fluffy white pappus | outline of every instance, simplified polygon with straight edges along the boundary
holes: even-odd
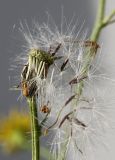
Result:
[[[83,156],[85,154],[86,157],[82,159],[90,159],[89,157],[89,153],[93,155],[95,155],[97,147],[104,146],[104,148],[106,148],[108,147],[108,143],[106,139],[106,137],[108,133],[111,134],[114,130],[114,124],[113,119],[112,112],[114,113],[115,112],[114,107],[115,102],[114,100],[110,102],[109,99],[102,99],[104,98],[103,95],[99,95],[98,93],[95,93],[94,98],[92,95],[88,96],[92,99],[87,99],[85,94],[85,98],[82,98],[81,96],[81,103],[76,107],[78,108],[75,117],[80,121],[77,121],[73,122],[73,135],[74,139],[82,152],[83,152]],[[84,123],[86,127],[83,130],[83,125]],[[90,92],[90,91],[91,90],[87,91]],[[93,91],[94,93],[94,90]],[[81,123],[78,123],[79,122]]]
[[[22,69],[28,62],[29,51],[33,49],[36,49],[44,51],[51,54],[57,51],[55,49],[59,47],[58,52],[54,54],[57,58],[57,60],[55,60],[54,65],[56,65],[57,70],[63,72],[65,71],[65,69],[71,68],[70,63],[64,64],[66,60],[70,58],[72,59],[76,58],[76,56],[80,55],[80,50],[82,50],[82,46],[81,45],[83,41],[84,41],[86,37],[86,33],[83,32],[84,23],[80,26],[78,22],[74,23],[74,17],[72,17],[70,22],[67,22],[67,21],[63,14],[62,14],[60,26],[56,25],[56,24],[50,15],[48,13],[48,19],[46,22],[46,23],[39,24],[38,22],[33,21],[31,28],[27,23],[27,21],[23,22],[20,22],[20,25],[19,30],[24,38],[24,43],[22,47],[22,51],[23,50],[21,54],[16,56],[15,61],[16,65],[12,65],[13,69],[18,71]],[[18,73],[17,77],[18,81],[20,79]]]
[[[43,50],[48,52],[50,50],[55,50],[56,47],[60,44],[61,44],[61,48],[59,53],[58,54],[58,55],[65,56],[66,59],[72,52],[73,54],[73,50],[76,50],[81,43],[79,42],[84,40],[84,38],[83,38],[85,33],[83,32],[84,22],[83,22],[81,26],[77,23],[79,22],[74,23],[74,18],[72,18],[70,22],[67,22],[66,18],[62,15],[61,19],[61,23],[60,26],[56,25],[56,24],[52,18],[52,17],[48,15],[48,19],[46,22],[46,23],[39,24],[39,23],[34,21],[32,25],[32,27],[29,27],[26,21],[23,23],[24,22],[20,22],[20,27],[19,29],[23,36],[25,41],[25,45],[23,45],[23,50],[22,59],[25,59],[25,56],[28,56],[28,51],[32,49],[38,49]]]
[[[74,122],[70,125],[72,126],[70,128],[68,123],[67,125],[68,127],[66,130],[61,128],[60,131],[61,132],[63,133],[65,130],[65,135],[63,136],[62,134],[59,138],[58,129],[53,140],[51,150],[52,148],[52,153],[56,152],[55,153],[55,157],[57,154],[57,157],[61,157],[68,160],[70,159],[74,160],[74,159],[78,158],[81,160],[95,159],[97,147],[99,147],[100,144],[107,148],[108,147],[103,136],[104,135],[97,132],[95,127],[93,128],[89,126],[85,128],[81,127]],[[61,153],[56,150],[59,146],[59,148],[63,148],[63,150],[61,150]],[[71,135],[69,134],[71,131]],[[57,146],[58,144],[58,147],[55,147]]]
[[[56,121],[57,121],[57,124],[52,127],[51,130],[55,130],[55,127],[59,125],[61,119],[70,111],[70,106],[72,105],[68,104],[66,107],[68,107],[64,110],[63,109],[63,107],[65,107],[65,104],[67,100],[71,97],[71,88],[67,83],[66,85],[60,82],[60,80],[62,77],[61,73],[57,78],[57,75],[54,70],[53,68],[52,71],[53,72],[49,72],[47,78],[41,81],[44,81],[43,85],[41,85],[41,88],[38,82],[38,86],[37,95],[38,108],[40,116],[39,115],[39,119],[42,123],[42,121],[47,114],[48,113],[44,113],[41,109],[45,106],[47,106],[49,110],[50,111],[46,121],[43,125],[48,128],[49,127]],[[58,115],[60,115],[58,121]],[[37,78],[36,76],[36,80],[37,82]],[[63,112],[61,112],[62,110],[63,110]],[[39,83],[39,80],[38,81]]]
[[[82,95],[79,100],[79,102],[76,106],[75,99],[70,105],[68,112],[65,112],[61,118],[59,120],[58,126],[59,124],[59,127],[62,122],[61,127],[56,128],[58,129],[62,132],[66,132],[65,141],[63,139],[61,142],[60,138],[58,141],[61,145],[61,143],[65,144],[66,151],[66,158],[64,159],[74,158],[72,159],[78,158],[82,160],[95,159],[94,156],[96,153],[96,148],[100,146],[104,146],[104,148],[108,148],[108,143],[106,140],[106,136],[108,133],[112,133],[114,130],[114,126],[115,122],[113,120],[113,113],[115,112],[114,108],[115,102],[114,98],[112,99],[110,103],[110,94],[108,97],[108,86],[111,91],[115,89],[114,87],[115,87],[112,81],[112,84],[111,85],[111,80],[106,79],[106,83],[101,83],[100,87],[99,83],[95,85],[91,83],[86,82],[84,87],[84,91]],[[73,107],[77,109],[76,110],[70,119],[68,118],[64,121],[63,117],[67,115],[70,111],[71,112]],[[54,138],[53,142],[53,146],[57,144],[55,140],[55,138]],[[68,106],[64,108],[65,110],[69,107]],[[71,156],[72,153],[72,158]]]
[[[55,133],[56,134],[52,136],[53,138],[52,137],[53,141],[49,139],[48,145],[50,146],[50,151],[54,160],[58,160],[63,157],[63,153],[62,148],[63,144],[67,142],[67,141],[66,137],[67,139],[66,135],[67,136],[65,131],[61,130],[60,128],[56,128],[54,131]]]
[[[103,73],[97,74],[99,69],[101,73],[99,66],[101,57],[101,52],[96,52],[95,47],[93,51],[92,48],[92,42],[87,41],[87,30],[80,35],[83,25],[80,28],[77,33],[76,31],[77,25],[71,22],[67,24],[65,19],[62,15],[62,23],[60,29],[55,23],[51,24],[49,22],[41,24],[34,23],[33,28],[30,29],[26,22],[24,26],[21,22],[21,26],[20,30],[22,33],[26,42],[23,53],[22,55],[17,57],[17,58],[23,65],[28,64],[28,70],[26,74],[26,80],[29,81],[30,87],[34,82],[36,85],[36,94],[35,92],[38,107],[39,121],[42,127],[46,129],[55,133],[51,146],[51,151],[53,154],[55,160],[65,159],[66,160],[72,159],[73,160],[78,159],[85,160],[89,160],[89,153],[92,156],[95,149],[100,143],[105,143],[103,139],[104,132],[109,131],[113,128],[111,121],[109,116],[113,110],[115,102],[114,100],[109,104],[109,98],[107,92],[108,89],[114,88],[114,80],[104,75]],[[28,61],[29,51],[33,49],[38,50],[41,55],[46,54],[48,59],[53,60],[47,68],[47,62],[45,58],[40,61],[36,60],[36,56],[32,62]],[[83,86],[82,95],[79,96],[77,90],[80,85],[80,82],[83,82]],[[32,71],[33,77],[29,80],[27,79]],[[95,56],[90,56],[91,49],[93,53]],[[94,61],[94,59],[97,55],[97,61]],[[35,75],[33,74],[35,71]]]
[[[81,140],[84,140],[80,138],[82,137],[80,137],[83,131],[80,130],[84,130],[84,129],[76,125],[76,123],[72,122],[71,124],[66,121],[66,123],[61,128],[57,128],[54,130],[55,134],[55,135],[51,144],[51,152],[53,155],[55,160],[56,159],[65,159],[69,160],[70,159],[75,160],[73,159],[79,158],[81,160],[85,157],[84,150],[85,145],[81,146]],[[77,141],[78,140],[80,141]]]

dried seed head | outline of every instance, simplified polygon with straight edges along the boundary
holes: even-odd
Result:
[[[94,63],[94,57],[97,56],[97,50],[100,46],[94,42],[87,40],[86,33],[82,33],[81,38],[78,39],[80,31],[75,35],[75,29],[76,25],[65,24],[64,26],[62,25],[63,30],[59,31],[57,26],[53,25],[51,29],[49,23],[45,23],[38,25],[36,23],[34,29],[35,33],[28,31],[26,34],[22,25],[22,31],[24,35],[25,39],[27,43],[27,48],[26,63],[24,60],[24,67],[22,71],[21,77],[22,89],[23,95],[27,97],[36,96],[38,106],[39,114],[41,125],[47,133],[50,130],[56,130],[56,135],[53,141],[53,147],[52,152],[56,155],[54,159],[58,159],[60,154],[62,153],[57,150],[61,151],[61,147],[66,149],[65,154],[67,155],[71,146],[72,146],[72,150],[76,155],[76,149],[80,155],[83,155],[85,151],[84,146],[88,146],[85,142],[89,137],[95,140],[95,135],[99,133],[105,125],[105,119],[104,115],[99,107],[103,104],[97,99],[97,95],[95,93],[95,88],[98,88],[90,78],[89,80],[89,74],[92,69],[93,71]],[[96,80],[100,80],[98,75],[94,76]],[[91,103],[90,99],[96,100]],[[93,74],[96,69],[94,68]],[[103,95],[100,93],[100,97]],[[102,97],[101,99],[107,99]],[[99,87],[101,93],[102,91]]]

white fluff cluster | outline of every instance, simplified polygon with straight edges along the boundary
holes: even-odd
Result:
[[[39,25],[39,24],[35,22],[31,31],[26,23],[24,27],[21,23],[21,29],[20,29],[23,34],[26,41],[25,51],[27,54],[24,53],[19,59],[23,60],[23,64],[28,63],[28,54],[30,50],[34,49],[38,50],[43,51],[47,53],[53,57],[53,63],[49,66],[47,76],[43,76],[43,78],[40,77],[46,69],[45,66],[46,62],[43,61],[38,63],[34,61],[29,70],[36,68],[36,75],[31,79],[31,83],[36,82],[37,87],[36,94],[37,99],[39,116],[42,127],[48,130],[48,133],[53,130],[55,133],[54,139],[51,143],[51,151],[53,154],[54,160],[69,159],[73,160],[78,159],[85,160],[89,160],[91,155],[95,152],[96,146],[102,142],[103,144],[103,136],[105,131],[110,130],[109,119],[108,115],[110,110],[113,107],[114,101],[110,103],[109,101],[109,97],[107,97],[107,90],[105,87],[111,86],[111,89],[114,85],[114,80],[107,78],[107,76],[103,75],[98,71],[99,67],[101,53],[93,50],[92,52],[97,55],[91,57],[87,56],[88,54],[94,46],[91,42],[86,40],[86,32],[81,33],[82,27],[78,30],[76,35],[76,25],[73,25],[71,21],[68,25],[65,20],[61,25],[60,30],[58,28],[55,24],[44,23]],[[49,113],[44,113],[42,110],[44,106],[49,109]],[[78,89],[81,85],[82,89],[81,90],[82,94],[79,96]],[[96,57],[96,61],[92,60]]]

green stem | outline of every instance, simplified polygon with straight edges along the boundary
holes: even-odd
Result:
[[[98,39],[100,35],[102,28],[102,23],[104,18],[105,10],[105,6],[106,0],[100,0],[99,3],[99,5],[97,15],[96,21],[91,35],[90,38],[91,41],[95,41],[95,43]],[[88,51],[86,54],[85,58],[87,59],[86,63],[83,65],[82,70],[84,74],[88,74],[87,73],[89,69],[90,62],[95,55],[95,52],[93,51]],[[76,88],[77,94],[80,96],[81,95],[83,91],[84,84],[82,81],[78,84],[80,85],[77,85],[77,90]]]
[[[112,22],[111,20],[115,14],[115,11],[113,11],[110,15],[106,20],[107,21],[104,21],[105,15],[105,8],[106,0],[99,0],[99,5],[97,13],[96,21],[92,32],[90,38],[91,41],[97,42],[99,38],[101,32],[103,28],[109,24],[114,22],[114,19]],[[93,48],[89,50],[86,54],[84,58],[86,59],[86,61],[84,65],[82,67],[82,73],[86,75],[87,75],[88,72],[90,67],[90,64],[93,58],[95,58],[95,51],[96,53],[95,48],[94,50]],[[83,81],[81,81],[78,85],[77,83],[76,90],[77,94],[79,95],[77,101],[76,99],[76,104],[78,103],[79,99],[79,98],[81,95],[83,91],[84,85]],[[64,159],[63,157],[62,159]]]
[[[103,27],[107,27],[106,26],[115,22],[115,20],[113,20],[113,19],[115,15],[115,10],[113,10],[109,16],[104,18],[103,23]]]
[[[95,41],[95,43],[98,39],[100,35],[102,29],[102,25],[104,17],[105,11],[105,6],[106,0],[100,0],[99,3],[99,5],[97,15],[96,21],[91,35],[90,38],[91,41]],[[88,54],[87,52],[85,57],[87,60],[85,64],[84,64],[82,68],[83,72],[83,73],[87,74],[87,73],[89,69],[90,62],[95,55],[95,54],[96,53],[92,54],[94,52],[89,51]],[[81,95],[83,91],[84,83],[81,81],[77,87],[77,94],[80,96]]]
[[[101,29],[102,29],[102,25],[105,13],[105,8],[106,0],[100,0],[99,3],[98,11],[97,12],[97,16],[93,31],[92,32],[90,39],[92,41],[97,41],[100,35]]]
[[[32,160],[40,160],[40,139],[41,129],[38,123],[38,119],[37,110],[36,100],[35,97],[31,97],[33,98],[28,98],[28,101],[30,109],[31,123],[31,129],[32,143]]]

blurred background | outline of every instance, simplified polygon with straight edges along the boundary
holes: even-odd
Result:
[[[15,108],[17,105],[20,110],[25,110],[28,112],[27,106],[22,101],[18,99],[20,93],[13,91],[9,90],[12,83],[9,77],[12,76],[9,70],[11,63],[11,58],[15,58],[16,55],[20,54],[21,49],[20,48],[23,43],[23,37],[21,40],[21,35],[19,35],[18,30],[20,26],[20,21],[26,20],[29,26],[34,18],[37,22],[43,22],[47,21],[46,11],[47,11],[51,14],[57,25],[60,25],[61,13],[61,7],[65,8],[64,9],[64,14],[66,18],[70,21],[74,13],[77,21],[78,18],[81,23],[85,20],[85,25],[89,32],[90,33],[92,29],[94,22],[96,14],[98,1],[92,0],[54,0],[9,0],[11,1],[5,0],[0,0],[0,116],[6,115],[7,116],[11,108]],[[100,41],[103,45],[102,53],[104,51],[103,62],[104,66],[111,75],[115,78],[115,24],[110,26],[103,30]],[[103,154],[103,151],[97,153],[97,159],[100,160],[104,159],[106,160],[110,159],[111,160],[115,159],[114,145],[115,147],[115,135],[108,138],[110,145],[109,151]],[[31,160],[31,155],[30,151],[24,151],[16,154],[10,155],[3,154],[0,149],[0,160],[13,160],[17,159],[26,160]],[[115,10],[115,0],[107,0],[106,14],[109,14],[113,8]],[[115,93],[114,94],[115,97]]]

